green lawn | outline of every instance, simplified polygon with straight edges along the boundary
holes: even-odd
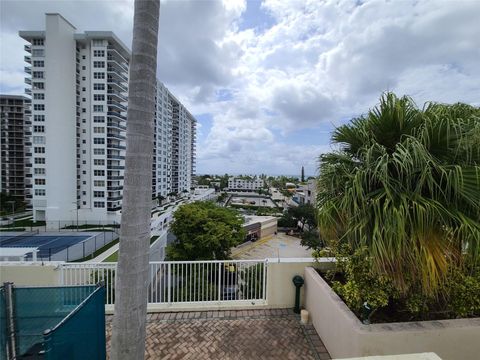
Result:
[[[117,262],[118,260],[118,251],[115,252],[106,258],[103,262]],[[150,240],[150,245],[159,237],[157,236],[152,236]]]
[[[83,262],[89,260],[98,256],[113,246],[119,243],[119,239],[117,239],[105,245],[97,250],[92,254],[84,258],[73,261],[74,262]]]
[[[34,222],[31,218],[29,219],[15,220],[14,224],[8,225],[13,227],[15,226],[20,227],[24,226],[25,227],[40,226],[44,226],[46,225],[45,221],[40,221]]]

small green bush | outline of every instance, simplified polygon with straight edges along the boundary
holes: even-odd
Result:
[[[391,298],[398,296],[391,281],[385,277],[375,275],[372,271],[372,262],[368,255],[367,248],[360,248],[351,255],[337,257],[337,268],[346,278],[346,282],[332,281],[332,287],[344,300],[349,307],[357,313],[361,313],[365,303],[373,310],[372,315],[377,310],[388,305]]]

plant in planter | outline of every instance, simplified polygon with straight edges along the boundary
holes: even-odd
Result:
[[[409,97],[399,98],[389,92],[381,98],[379,105],[366,114],[335,130],[332,137],[333,142],[339,145],[340,151],[321,155],[318,195],[318,219],[321,236],[331,249],[333,243],[350,246],[347,256],[341,251],[336,254],[346,257],[343,271],[346,280],[340,285],[333,285],[348,304],[355,308],[369,294],[361,294],[368,281],[380,281],[377,285],[386,292],[371,300],[379,306],[393,307],[407,311],[410,316],[428,317],[427,313],[450,317],[479,315],[475,303],[448,304],[447,299],[471,299],[468,289],[475,288],[479,274],[480,252],[480,120],[480,109],[464,104],[445,105],[429,104],[419,110]]]

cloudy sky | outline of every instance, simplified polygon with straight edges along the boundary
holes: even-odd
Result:
[[[433,0],[411,1],[311,1],[289,0],[239,1],[162,0],[159,42],[158,77],[188,107],[198,120],[198,173],[248,173],[299,174],[302,164],[308,174],[316,173],[316,160],[319,154],[330,150],[329,136],[333,128],[366,111],[377,103],[381,92],[388,90],[410,95],[421,105],[428,100],[443,102],[466,102],[480,106],[480,1],[451,1]],[[0,92],[20,95],[23,91],[23,42],[17,35],[18,30],[44,30],[44,12],[59,12],[77,27],[78,31],[91,30],[112,30],[130,47],[133,15],[133,0],[91,1],[0,1]]]

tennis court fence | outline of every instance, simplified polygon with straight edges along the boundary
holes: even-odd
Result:
[[[90,235],[92,236],[80,241],[74,242],[70,245],[66,246],[64,241],[50,241],[57,236],[47,233],[42,233],[37,230],[30,232],[24,232],[14,236],[10,234],[0,237],[0,247],[36,247],[40,248],[37,254],[37,261],[76,261],[81,259],[86,260],[94,258],[97,254],[95,252],[120,237],[114,232],[109,231],[94,233],[82,232],[77,235],[84,237]],[[71,241],[71,237],[76,236],[76,234],[65,236],[65,241]],[[24,260],[30,261],[34,258],[30,253]],[[47,244],[43,244],[41,237],[45,238]],[[60,234],[57,239],[62,237]],[[23,240],[27,240],[26,244]]]
[[[54,220],[33,222],[33,220],[18,220],[13,223],[3,227],[3,231],[9,231],[10,228],[13,231],[31,231],[47,232],[58,231],[64,232],[95,231],[110,231],[119,234],[120,230],[120,223],[113,221],[91,220],[82,221],[62,220]]]

